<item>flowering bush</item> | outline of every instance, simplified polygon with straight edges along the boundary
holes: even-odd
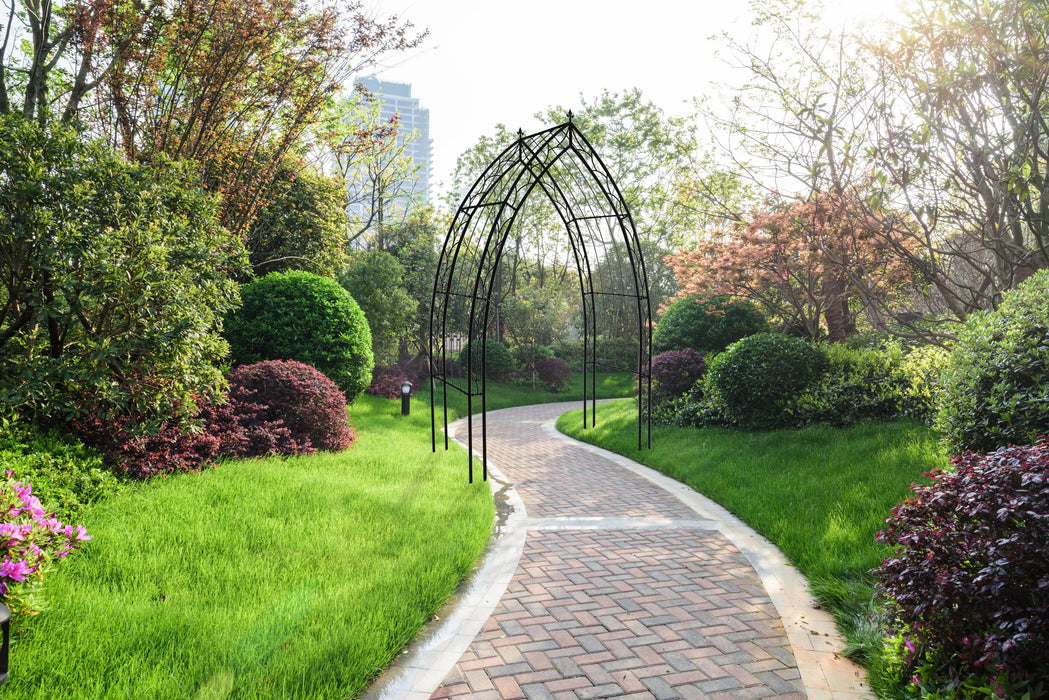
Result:
[[[1031,447],[1006,447],[989,454],[970,453],[952,459],[953,471],[938,470],[928,474],[933,484],[912,486],[915,495],[896,508],[877,540],[898,548],[877,570],[880,595],[886,600],[902,645],[903,675],[926,688],[946,688],[953,697],[967,695],[967,688],[996,687],[1006,679],[1012,683],[1049,684],[1049,446],[1044,441]]]
[[[255,420],[270,425],[280,422],[297,445],[294,453],[310,453],[318,449],[336,451],[347,448],[356,440],[356,434],[349,425],[345,395],[334,382],[312,366],[294,361],[272,360],[235,368],[229,375],[231,401],[252,403],[265,407],[253,415]]]
[[[537,376],[547,387],[552,392],[560,392],[568,390],[572,372],[568,364],[559,358],[552,357],[538,360],[534,365]]]
[[[83,542],[90,539],[82,525],[65,525],[47,514],[37,497],[33,495],[31,485],[13,479],[8,471],[0,485],[0,600],[16,613],[32,612],[38,604],[33,599],[33,594],[49,564],[66,556]]]

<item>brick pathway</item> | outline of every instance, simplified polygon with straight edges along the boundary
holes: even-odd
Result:
[[[511,698],[806,698],[790,643],[767,591],[745,556],[720,532],[666,490],[603,457],[553,438],[543,424],[567,409],[564,405],[547,405],[492,412],[488,418],[488,461],[511,481],[524,502],[527,534],[516,572],[491,616],[431,697]]]

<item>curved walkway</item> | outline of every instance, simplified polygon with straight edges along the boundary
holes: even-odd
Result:
[[[553,427],[559,414],[580,407],[577,402],[506,409],[488,413],[489,476],[499,507],[496,538],[464,592],[446,606],[434,624],[365,694],[366,698],[422,700],[426,698],[773,698],[848,699],[871,698],[861,669],[834,652],[844,646],[829,615],[813,608],[805,581],[768,542],[717,505],[678,482],[620,456],[563,436]],[[460,420],[449,431],[466,429]]]

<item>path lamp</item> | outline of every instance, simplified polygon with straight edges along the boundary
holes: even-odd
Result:
[[[2,646],[0,646],[0,685],[2,685],[7,681],[8,675],[9,644],[9,632],[11,612],[9,608],[0,602],[0,628],[2,628]]]
[[[410,403],[412,384],[410,381],[406,380],[401,383],[401,398],[402,402],[401,407],[401,413],[406,416],[410,414]]]

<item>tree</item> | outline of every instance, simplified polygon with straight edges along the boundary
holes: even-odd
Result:
[[[222,221],[231,231],[243,235],[260,206],[278,165],[291,148],[312,134],[325,135],[325,104],[347,78],[381,54],[415,45],[422,37],[409,35],[410,23],[372,20],[359,2],[343,8],[299,0],[201,0],[95,2],[91,0],[71,0],[57,7],[41,0],[7,0],[8,20],[0,57],[0,113],[12,110],[11,98],[22,94],[22,111],[43,123],[60,110],[64,121],[81,120],[131,158],[149,162],[160,155],[198,162],[207,186],[222,194]],[[14,49],[20,33],[12,24],[19,15],[26,20],[31,40],[21,55]]]
[[[73,129],[57,126],[45,129],[19,115],[0,116],[0,366],[0,399],[30,418],[63,420],[99,405],[162,420],[176,406],[192,407],[191,394],[213,391],[222,381],[218,365],[228,349],[217,333],[223,313],[236,305],[237,291],[229,277],[242,271],[246,261],[240,241],[219,225],[217,199],[204,191],[191,165],[159,158],[151,167],[130,163],[101,144],[85,142]]]
[[[371,332],[372,346],[376,364],[387,365],[397,362],[401,341],[414,333],[417,302],[411,298],[403,285],[404,269],[392,254],[378,249],[355,254],[346,272],[341,276],[340,281],[361,307]]]
[[[247,234],[246,243],[254,276],[260,277],[270,272],[298,269],[326,276],[335,276],[344,269],[348,259],[345,251],[348,241],[346,217],[343,208],[345,192],[342,182],[337,179],[326,177],[298,158],[287,156],[280,164],[270,193],[266,198],[269,202],[252,224]]]
[[[956,0],[917,3],[909,14],[907,29],[875,46],[880,82],[878,101],[876,154],[880,185],[875,193],[878,199],[897,203],[909,216],[899,219],[910,247],[897,253],[914,262],[929,290],[931,322],[940,322],[939,336],[953,339],[958,323],[974,311],[996,309],[1003,293],[1049,263],[1049,129],[1045,116],[1049,107],[1049,8],[1043,3],[1007,0],[973,3]]]
[[[864,214],[864,210],[844,198],[822,194],[803,201],[771,206],[748,217],[747,223],[738,224],[720,238],[708,238],[670,258],[684,294],[729,295],[750,299],[783,324],[784,328],[813,339],[826,335],[830,341],[839,341],[855,332],[858,313],[861,309],[855,281],[859,279],[868,293],[887,300],[894,297],[910,278],[911,268],[894,256],[881,236],[882,222]]]
[[[371,239],[367,244],[382,248],[381,239],[388,227],[401,225],[419,202],[420,194],[416,189],[419,165],[414,163],[407,150],[418,136],[417,132],[403,132],[396,114],[386,123],[380,121],[380,103],[359,86],[353,97],[346,103],[343,122],[350,125],[345,136],[333,149],[337,171],[347,184],[345,208],[350,221],[350,241],[360,243],[366,236]],[[361,133],[369,133],[370,139],[360,139]]]

